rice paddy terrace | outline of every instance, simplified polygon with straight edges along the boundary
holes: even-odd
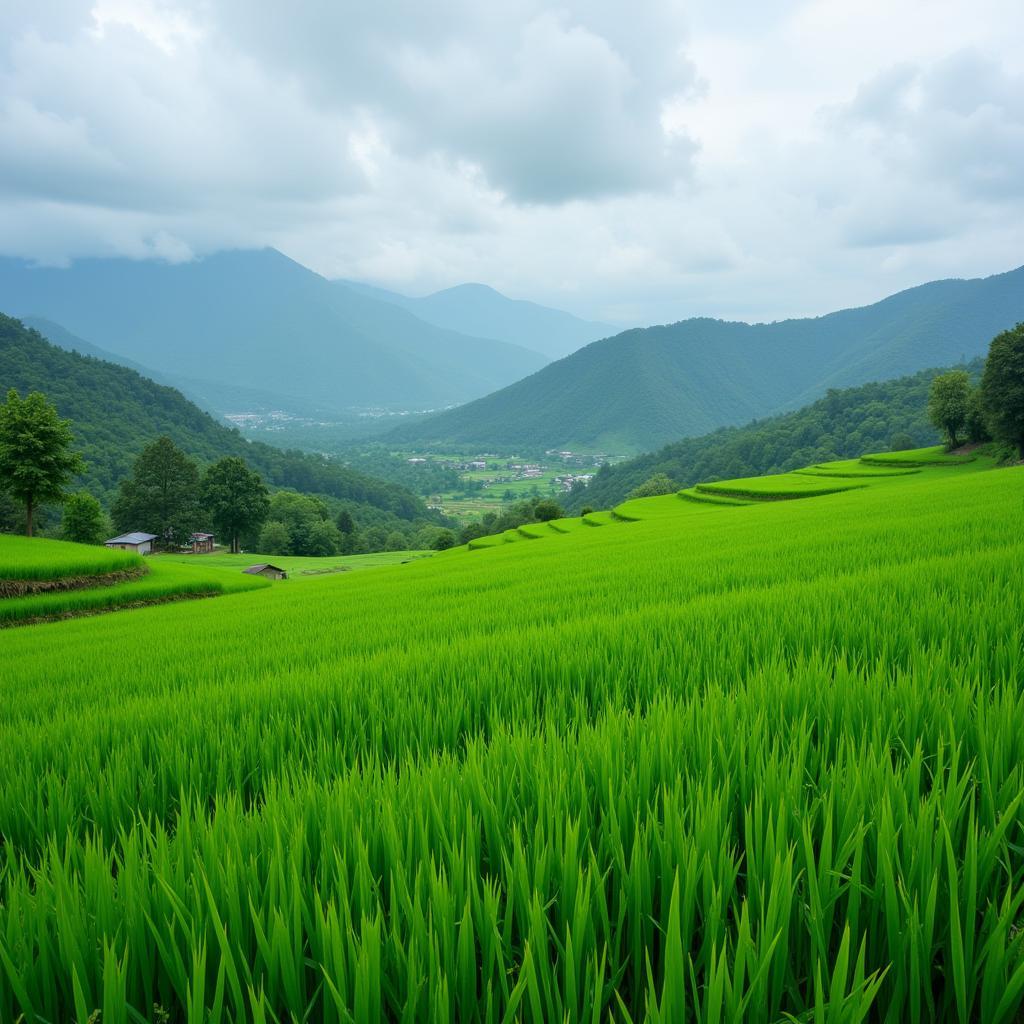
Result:
[[[87,615],[195,597],[206,597],[260,588],[268,585],[265,580],[224,574],[197,563],[186,566],[141,557],[131,552],[60,542],[2,535],[0,539],[0,627]]]
[[[994,470],[983,457],[957,464],[927,452],[816,467],[774,478],[707,483],[686,494],[631,501],[609,513],[529,527],[429,559],[221,597],[0,632],[0,1020],[83,1021],[242,1021],[1018,1021],[1024,997],[1024,468]]]

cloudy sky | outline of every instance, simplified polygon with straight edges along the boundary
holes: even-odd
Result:
[[[51,264],[98,254],[183,261],[218,249],[272,245],[327,276],[359,278],[417,295],[467,280],[620,324],[663,322],[699,314],[759,320],[811,314],[863,303],[935,277],[986,275],[1024,264],[1024,5],[1011,0],[700,0],[685,2],[474,0],[358,3],[334,0],[35,0],[0,4],[0,252]]]

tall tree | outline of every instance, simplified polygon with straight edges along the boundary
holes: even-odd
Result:
[[[112,511],[115,526],[122,531],[140,530],[156,534],[163,545],[179,546],[187,542],[192,532],[197,529],[200,521],[199,493],[200,487],[199,471],[195,463],[166,436],[161,436],[145,447],[135,461],[132,476],[121,481],[118,497],[113,504]]]
[[[267,517],[270,505],[267,489],[258,474],[250,470],[243,459],[236,457],[225,457],[207,468],[202,481],[202,499],[216,529],[230,540],[232,554],[239,552],[239,539],[244,534],[256,531]]]
[[[107,519],[97,499],[83,491],[69,496],[65,502],[61,524],[62,537],[66,540],[86,544],[100,544],[105,536],[109,536]]]
[[[948,445],[951,449],[957,447],[959,435],[967,420],[971,388],[969,374],[963,370],[953,370],[933,378],[929,395],[928,408],[929,417],[936,428],[946,434]]]
[[[27,535],[32,536],[35,511],[40,503],[63,501],[65,487],[75,475],[85,469],[80,454],[69,450],[74,439],[68,421],[60,419],[54,406],[39,392],[31,392],[23,400],[15,389],[10,389],[5,404],[0,405],[0,487],[8,492],[25,507]]]
[[[1016,445],[1021,458],[1024,459],[1024,323],[1019,323],[1015,327],[996,336],[991,343],[981,383],[981,401],[990,430],[998,439]]]

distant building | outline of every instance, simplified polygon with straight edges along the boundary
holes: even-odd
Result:
[[[259,575],[271,579],[275,579],[282,580],[287,579],[287,571],[271,564],[256,564],[243,570],[244,574]]]
[[[156,535],[140,532],[130,532],[105,541],[105,547],[116,549],[129,550],[141,555],[149,554],[152,550],[152,542],[156,539]]]
[[[214,548],[214,535],[211,533],[197,532],[191,534],[190,540],[193,553],[212,553]]]

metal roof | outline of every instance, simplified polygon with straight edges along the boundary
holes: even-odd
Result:
[[[191,534],[191,539],[200,539],[213,538],[215,534],[203,532],[196,532]]]
[[[286,571],[281,568],[268,563],[261,563],[249,567],[243,570],[244,573],[251,574],[257,574],[266,569],[281,572]]]
[[[111,539],[105,542],[107,544],[120,543],[136,545],[157,539],[156,535],[140,532],[130,532]]]

